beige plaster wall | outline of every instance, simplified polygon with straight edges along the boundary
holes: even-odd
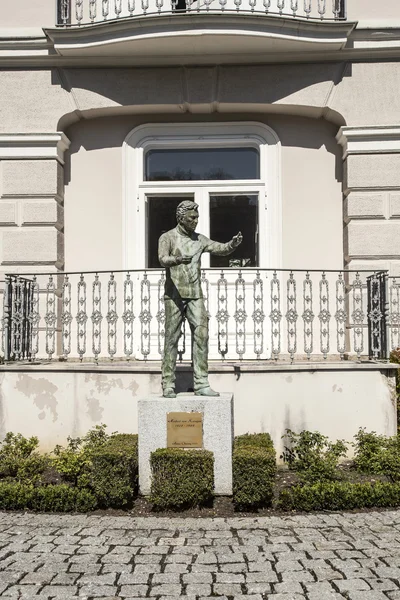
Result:
[[[49,27],[55,26],[56,15],[55,0],[14,0],[11,4],[5,3],[3,8],[2,6],[0,25],[1,30],[11,28],[18,29],[18,35],[24,35],[26,29]]]
[[[398,0],[387,0],[383,3],[378,2],[375,0],[346,0],[347,10],[347,18],[351,21],[361,21],[362,25],[366,22],[371,22],[378,21],[381,23],[384,21],[395,21],[399,22],[400,16]]]
[[[0,89],[8,90],[6,94],[0,94],[0,133],[25,132],[47,132],[63,130],[80,118],[93,118],[106,115],[139,114],[173,114],[181,116],[186,113],[258,113],[263,112],[311,116],[315,118],[325,117],[337,124],[360,125],[390,124],[397,123],[400,110],[400,68],[399,63],[363,63],[348,65],[341,63],[289,65],[226,66],[220,67],[88,69],[6,70],[0,71]]]
[[[400,166],[400,154],[365,154],[363,155],[350,155],[345,162],[344,177],[345,200],[344,211],[346,225],[345,234],[345,256],[350,268],[361,268],[388,269],[391,275],[399,276],[400,270],[400,178],[399,174]]]
[[[256,120],[254,115],[244,116],[242,120],[255,120],[268,124],[277,132],[282,144],[282,166],[280,179],[282,184],[282,244],[283,266],[290,268],[342,268],[343,262],[341,172],[341,152],[335,140],[337,128],[323,120],[257,114]],[[141,123],[154,122],[153,115],[146,118],[105,118],[77,123],[68,129],[67,134],[71,141],[71,147],[67,157],[64,214],[65,218],[65,266],[68,271],[122,268],[123,245],[123,194],[122,143],[131,129]],[[238,120],[238,115],[224,115],[224,120]],[[184,121],[192,123],[194,118],[188,115]],[[171,117],[165,116],[164,121],[173,122]],[[216,120],[203,116],[202,121]]]
[[[394,435],[396,431],[396,411],[394,370],[387,375],[384,371],[359,369],[316,370],[303,372],[290,368],[280,372],[242,373],[238,380],[234,373],[211,373],[210,380],[215,389],[232,392],[234,396],[234,435],[250,432],[269,432],[273,438],[278,458],[283,448],[281,437],[287,427],[297,432],[304,429],[317,430],[333,439],[341,438],[350,441],[361,426],[385,435]],[[160,372],[102,372],[39,372],[29,367],[25,370],[0,372],[0,438],[8,431],[19,432],[27,436],[38,435],[43,450],[52,450],[57,443],[65,443],[67,436],[79,436],[95,425],[105,423],[110,431],[137,433],[137,398],[160,394]]]

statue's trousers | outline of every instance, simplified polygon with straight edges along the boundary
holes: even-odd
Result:
[[[178,351],[178,341],[183,321],[185,317],[189,323],[192,332],[193,348],[193,362],[194,392],[209,386],[208,377],[208,318],[203,299],[185,299],[181,298],[175,299],[165,298],[165,334],[164,355],[162,365],[162,384],[163,390],[175,387],[176,371],[176,363]]]

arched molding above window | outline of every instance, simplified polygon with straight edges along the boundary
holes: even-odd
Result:
[[[146,251],[146,220],[144,196],[147,188],[155,183],[144,181],[144,163],[146,151],[157,148],[202,148],[253,147],[258,149],[260,154],[260,179],[254,182],[260,187],[260,238],[261,242],[260,267],[269,268],[280,268],[282,260],[282,221],[280,141],[276,133],[271,127],[259,122],[226,122],[222,123],[194,123],[190,124],[172,123],[157,123],[142,125],[135,128],[127,135],[123,145],[123,228],[124,268],[144,268],[143,257]],[[225,187],[248,188],[248,182],[228,181],[207,182],[201,181],[175,181],[184,194],[185,187],[200,187],[213,184],[221,190]],[[159,182],[166,192],[171,182]]]

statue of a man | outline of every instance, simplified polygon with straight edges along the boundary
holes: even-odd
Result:
[[[175,377],[178,342],[183,321],[185,316],[190,325],[193,342],[194,395],[219,397],[219,393],[211,389],[208,380],[208,318],[203,299],[201,284],[200,260],[203,252],[209,252],[216,255],[223,256],[231,254],[243,239],[240,232],[227,243],[219,243],[195,232],[198,221],[198,205],[191,201],[182,201],[177,208],[176,215],[178,223],[175,228],[160,236],[158,257],[161,266],[166,268],[165,298],[165,335],[164,356],[162,364],[162,380],[163,396],[167,398],[175,398]]]

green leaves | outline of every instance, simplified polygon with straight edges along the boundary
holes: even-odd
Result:
[[[159,449],[151,454],[150,460],[152,476],[150,500],[156,510],[162,510],[171,509],[180,510],[204,505],[212,501],[214,493],[214,458],[212,452],[204,450]]]
[[[334,443],[329,441],[327,437],[318,432],[313,432],[305,430],[297,434],[287,428],[284,438],[285,442],[284,451],[281,457],[289,466],[289,468],[297,472],[300,480],[306,483],[314,483],[320,481],[334,481],[340,477],[337,468],[339,459],[346,456],[347,452],[347,444],[342,440],[338,440]]]
[[[233,499],[236,510],[248,510],[271,506],[273,495],[274,482],[276,471],[276,456],[272,441],[268,433],[261,434],[246,434],[235,438],[233,450]]]

